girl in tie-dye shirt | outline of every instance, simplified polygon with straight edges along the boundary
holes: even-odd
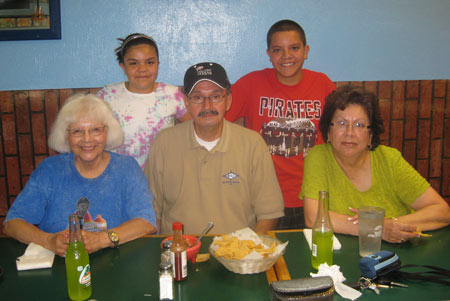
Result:
[[[174,125],[176,119],[182,121],[190,118],[186,113],[182,94],[176,86],[156,82],[158,72],[159,58],[157,45],[153,39],[145,35],[136,33],[130,35],[124,39],[118,39],[122,43],[115,51],[119,63],[129,81],[106,86],[97,93],[99,97],[109,102],[125,133],[124,144],[114,151],[118,153],[133,156],[138,162],[143,169],[149,148],[153,140],[161,129]]]

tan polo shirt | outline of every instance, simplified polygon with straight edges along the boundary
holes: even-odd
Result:
[[[155,197],[154,204],[157,218],[161,220],[161,234],[172,234],[172,223],[178,221],[184,223],[184,233],[189,234],[199,234],[209,221],[213,221],[215,225],[211,233],[227,233],[246,227],[254,227],[257,220],[278,218],[284,215],[283,199],[274,168],[267,146],[258,133],[235,124],[225,121],[221,139],[210,152],[196,142],[194,135],[194,129],[192,121],[188,121],[181,124],[161,131],[151,145],[144,172],[149,180],[151,189]]]

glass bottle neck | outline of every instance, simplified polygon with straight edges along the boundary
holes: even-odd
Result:
[[[322,191],[320,192],[319,193],[319,203],[318,212],[318,216],[320,216],[323,218],[328,215],[329,203],[328,193]]]
[[[69,243],[76,242],[83,242],[82,240],[80,226],[80,221],[78,215],[70,215],[69,218]]]
[[[175,252],[185,250],[187,246],[186,245],[183,239],[182,230],[174,230],[173,235],[173,243],[171,249],[172,252]]]
[[[313,227],[315,229],[321,229],[321,231],[333,231],[333,226],[332,226],[328,211],[329,209],[329,201],[328,192],[322,191],[320,191],[319,194],[318,208],[316,220]]]
[[[180,230],[174,230],[173,233],[173,242],[178,241],[182,241],[182,231]]]

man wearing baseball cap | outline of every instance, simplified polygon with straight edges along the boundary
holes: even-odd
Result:
[[[269,152],[264,141],[258,133],[227,121],[223,118],[232,103],[231,86],[224,68],[220,64],[207,62],[191,66],[186,72],[184,79],[185,104],[188,112],[192,115],[192,120],[161,131],[152,144],[144,170],[155,198],[154,205],[160,234],[172,234],[172,222],[178,221],[183,223],[185,234],[199,234],[210,220],[214,222],[214,233],[227,233],[250,226],[256,231],[262,233],[274,228],[279,217],[283,216],[283,199]]]

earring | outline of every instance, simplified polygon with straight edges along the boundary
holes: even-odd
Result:
[[[367,148],[370,150],[372,148],[372,144],[368,144],[370,145],[367,145]]]

